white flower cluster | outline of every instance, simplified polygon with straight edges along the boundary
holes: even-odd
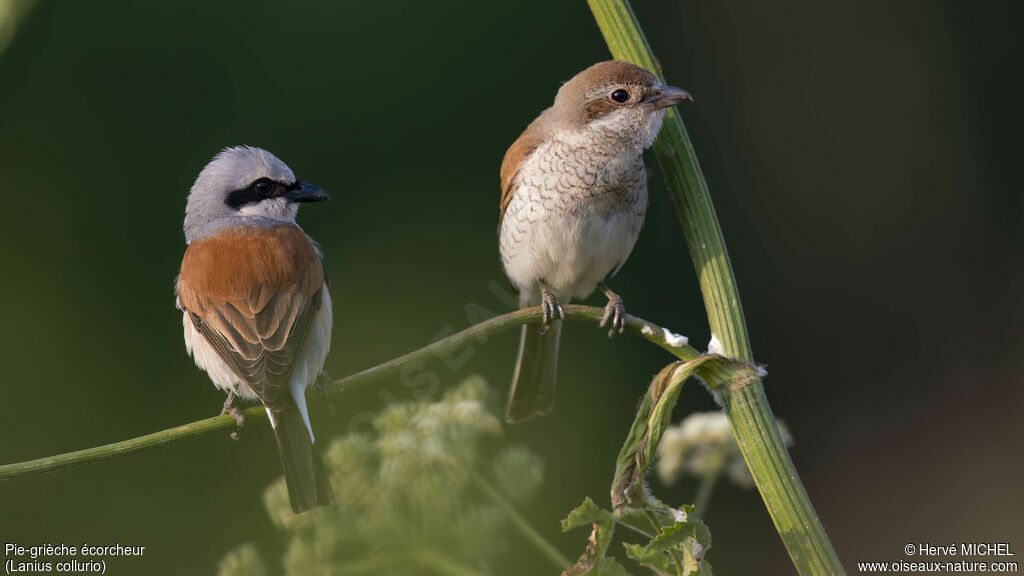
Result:
[[[665,431],[658,449],[657,473],[664,484],[672,486],[682,475],[687,474],[701,478],[711,475],[725,474],[735,485],[748,488],[753,486],[753,480],[743,459],[725,414],[719,411],[692,413],[679,424],[671,426]],[[786,445],[792,445],[792,437],[784,424],[779,422],[780,432]]]
[[[412,576],[436,574],[419,555],[428,550],[431,558],[488,573],[512,550],[507,537],[509,515],[477,485],[477,481],[495,482],[495,491],[515,503],[528,502],[540,485],[544,475],[540,458],[522,446],[502,446],[498,443],[502,430],[500,420],[488,410],[490,388],[481,377],[471,377],[433,402],[409,402],[390,406],[373,418],[373,431],[365,430],[332,441],[322,453],[330,472],[337,503],[297,516],[291,512],[284,480],[273,483],[265,494],[265,502],[273,522],[293,536],[283,561],[286,576],[314,576],[354,572],[383,576]],[[230,552],[221,563],[220,576],[256,575],[264,567],[255,547],[248,545]]]

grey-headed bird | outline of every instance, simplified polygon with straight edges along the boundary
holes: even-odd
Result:
[[[297,513],[333,503],[333,493],[326,471],[313,446],[314,439],[306,404],[305,389],[317,381],[329,350],[332,327],[332,310],[323,258],[317,245],[295,224],[299,203],[327,200],[329,196],[318,187],[299,182],[289,167],[265,149],[241,146],[223,149],[200,173],[188,196],[184,226],[187,247],[176,284],[177,304],[183,313],[185,345],[199,367],[206,371],[216,387],[229,394],[223,409],[242,424],[242,416],[235,402],[238,397],[262,402],[275,432],[292,509]]]
[[[635,65],[617,60],[594,64],[560,87],[553,105],[532,122],[506,152],[500,171],[501,186],[499,244],[504,270],[519,292],[520,307],[541,305],[544,313],[543,324],[523,325],[506,417],[513,422],[549,413],[553,407],[562,312],[560,303],[589,296],[599,286],[609,300],[600,326],[610,326],[609,336],[625,329],[624,301],[603,282],[625,263],[639,235],[648,203],[644,150],[652,145],[661,128],[664,109],[692,97],[681,89],[662,85],[653,74]]]

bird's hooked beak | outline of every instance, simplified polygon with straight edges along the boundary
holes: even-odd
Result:
[[[317,186],[297,181],[293,185],[289,186],[281,196],[291,202],[316,202],[330,199],[329,194]]]
[[[685,100],[693,101],[692,97],[687,91],[671,86],[659,86],[653,93],[653,94],[645,99],[644,103],[649,105],[655,110],[677,105]]]

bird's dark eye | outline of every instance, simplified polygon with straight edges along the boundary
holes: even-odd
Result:
[[[629,98],[629,94],[626,90],[622,89],[616,89],[611,95],[611,99],[618,103],[622,103],[626,102]]]
[[[254,183],[253,187],[255,191],[262,195],[267,195],[271,192],[272,188],[271,184],[265,180],[261,180]]]

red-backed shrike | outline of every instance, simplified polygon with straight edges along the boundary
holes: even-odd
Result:
[[[664,109],[691,98],[686,91],[661,84],[653,74],[635,65],[619,61],[606,61],[594,65],[576,75],[559,89],[553,105],[532,122],[506,152],[500,171],[501,188],[499,237],[500,251],[505,271],[520,293],[520,307],[542,305],[544,312],[543,325],[524,325],[507,410],[507,420],[517,421],[548,413],[553,407],[562,312],[560,303],[589,296],[599,286],[608,298],[601,326],[610,325],[610,335],[625,328],[625,312],[622,299],[605,285],[604,279],[618,271],[627,259],[640,233],[648,201],[643,151],[651,146],[661,127]]]
[[[297,513],[333,503],[333,495],[325,469],[313,446],[314,438],[307,411],[305,390],[318,379],[330,346],[332,314],[327,275],[319,248],[295,223],[299,203],[325,200],[330,197],[317,187],[297,181],[291,169],[267,150],[249,147],[237,147],[224,149],[203,169],[189,193],[184,224],[187,246],[176,285],[178,307],[182,310],[186,348],[217,387],[229,394],[224,409],[242,421],[234,398],[258,400],[265,406],[276,436],[292,508]]]

